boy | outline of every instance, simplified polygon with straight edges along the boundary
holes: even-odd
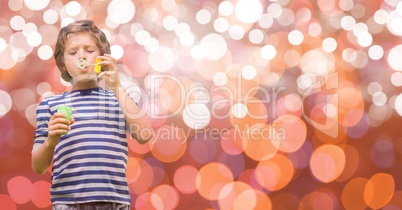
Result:
[[[32,153],[32,169],[39,174],[43,174],[50,166],[53,160],[52,173],[52,186],[50,190],[53,209],[129,209],[130,201],[130,196],[125,174],[128,152],[128,146],[126,140],[127,131],[140,143],[145,143],[153,137],[150,120],[146,116],[131,99],[122,87],[119,78],[115,60],[110,54],[110,45],[104,33],[95,26],[93,21],[87,20],[80,20],[63,27],[60,31],[55,48],[54,57],[63,79],[71,83],[73,87],[71,91],[45,98],[39,105],[37,109],[37,126]],[[100,61],[99,63],[104,71],[97,76],[92,65],[79,66],[79,60],[94,64],[97,57]],[[57,112],[57,106],[64,105],[72,107],[72,118],[68,121],[65,115]],[[107,91],[99,86],[99,81],[103,77],[111,91]]]

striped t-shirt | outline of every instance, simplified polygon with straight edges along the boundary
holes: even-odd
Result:
[[[45,98],[39,105],[37,109],[37,128],[35,132],[35,138],[32,152],[35,152],[43,143],[47,137],[48,131],[48,123],[51,117],[57,110],[57,105],[65,105],[73,108],[72,116],[75,120],[67,134],[61,137],[55,149],[52,170],[52,185],[50,191],[52,203],[66,204],[92,202],[113,202],[126,204],[130,205],[130,196],[125,174],[128,155],[128,147],[126,139],[126,122],[117,100],[113,92],[107,91],[101,88],[93,88],[95,89],[77,90]]]

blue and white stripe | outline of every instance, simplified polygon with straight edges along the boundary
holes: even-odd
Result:
[[[48,127],[47,125],[51,117],[57,110],[57,105],[66,105],[72,107],[73,111],[72,115],[76,121],[72,125],[67,135],[61,137],[59,142],[55,148],[52,172],[52,186],[50,191],[52,203],[68,204],[90,202],[114,202],[126,204],[130,205],[130,196],[125,174],[128,155],[128,146],[126,140],[126,126],[125,119],[114,94],[101,88],[96,88],[87,90],[78,90],[64,93],[60,95],[45,98],[39,105],[37,109],[37,128],[35,132],[34,146],[32,152],[35,152],[43,143],[47,137]]]

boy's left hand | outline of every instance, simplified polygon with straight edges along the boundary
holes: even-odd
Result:
[[[120,87],[121,85],[116,64],[116,59],[109,54],[105,54],[102,56],[98,56],[99,59],[101,59],[101,62],[99,62],[99,65],[103,66],[107,66],[107,70],[102,72],[98,75],[98,78],[100,78],[104,77],[105,81],[108,85],[110,87]]]

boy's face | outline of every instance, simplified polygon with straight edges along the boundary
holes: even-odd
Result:
[[[77,66],[77,61],[80,59],[85,59],[88,64],[94,64],[96,57],[100,55],[100,50],[96,44],[95,40],[89,33],[85,32],[80,32],[78,33],[69,34],[65,43],[64,58],[65,65],[68,72],[71,76],[75,82],[84,82],[90,80],[96,80],[96,74],[94,71],[94,66],[90,65],[82,69]]]

